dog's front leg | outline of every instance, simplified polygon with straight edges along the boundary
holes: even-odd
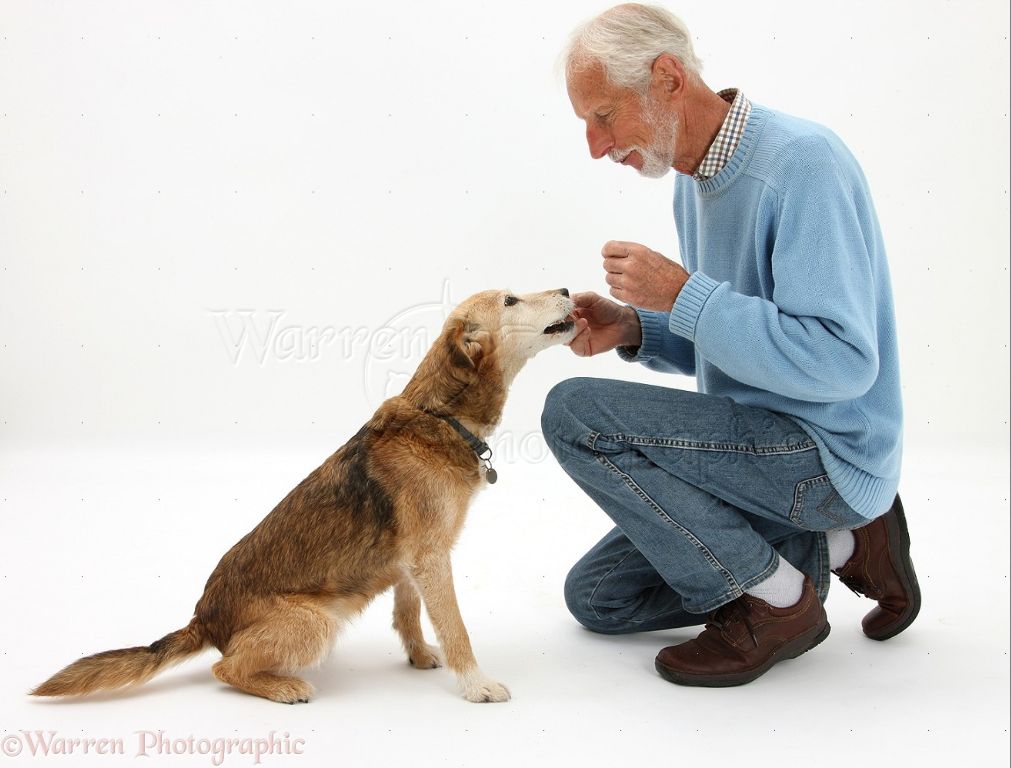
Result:
[[[478,666],[459,609],[455,593],[449,556],[447,554],[429,558],[413,567],[411,573],[420,591],[443,652],[447,665],[456,675],[464,697],[473,702],[497,702],[506,701],[511,697],[508,689],[503,685],[487,677]]]

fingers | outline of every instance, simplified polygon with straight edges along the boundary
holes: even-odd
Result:
[[[629,294],[622,282],[627,279],[624,275],[609,273],[605,275],[605,282],[610,286],[609,293],[612,297],[623,303],[629,303]]]
[[[603,257],[626,258],[634,252],[645,248],[642,244],[626,241],[617,241],[613,240],[605,243],[602,249],[601,253]]]
[[[571,350],[578,356],[587,356],[591,355],[589,341],[590,337],[589,322],[584,318],[578,318],[575,325],[576,332],[573,338],[568,344]]]
[[[609,274],[622,274],[635,269],[638,265],[638,261],[652,253],[650,249],[641,244],[627,241],[609,241],[602,247],[603,265],[605,272]]]
[[[596,292],[589,291],[572,294],[570,297],[577,309],[589,307],[590,306],[602,298]]]
[[[622,257],[610,256],[603,259],[603,265],[605,272],[613,274],[621,274],[627,266],[627,257]]]

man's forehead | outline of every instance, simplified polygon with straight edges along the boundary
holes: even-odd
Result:
[[[567,88],[570,100],[577,115],[582,118],[600,106],[612,101],[616,98],[617,92],[613,85],[608,81],[600,64],[595,64],[590,67],[581,69],[570,76],[567,81]]]
[[[574,85],[585,88],[588,87],[594,87],[599,88],[605,85],[607,81],[605,70],[603,66],[600,62],[584,63],[575,70],[568,79],[570,86]]]

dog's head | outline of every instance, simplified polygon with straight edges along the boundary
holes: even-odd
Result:
[[[566,288],[530,294],[516,294],[509,291],[486,291],[473,295],[461,303],[450,315],[445,324],[443,338],[450,347],[451,362],[458,366],[479,368],[482,361],[493,352],[503,372],[517,371],[526,360],[548,347],[570,341],[574,334],[574,323],[571,318],[573,304]]]
[[[485,291],[474,295],[461,302],[450,314],[439,337],[403,394],[416,403],[436,410],[450,405],[471,412],[476,421],[487,424],[497,421],[509,385],[526,361],[545,348],[571,341],[574,335],[574,323],[570,316],[574,306],[565,288],[530,294],[516,294],[505,290]]]

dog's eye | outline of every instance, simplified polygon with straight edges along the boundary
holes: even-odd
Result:
[[[517,297],[509,295],[505,297],[504,301],[504,305],[508,307],[516,304],[520,301]]]

